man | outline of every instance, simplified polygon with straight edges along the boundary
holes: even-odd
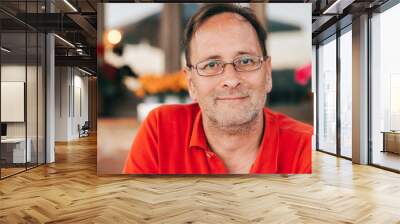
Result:
[[[124,173],[131,174],[226,174],[269,173],[311,173],[311,145],[312,127],[270,110],[264,107],[267,95],[272,89],[271,70],[271,58],[267,56],[265,44],[266,33],[250,9],[231,4],[204,5],[190,20],[185,31],[185,51],[187,66],[185,70],[188,80],[189,93],[195,103],[188,105],[168,105],[157,108],[150,113],[139,130],[124,168]]]

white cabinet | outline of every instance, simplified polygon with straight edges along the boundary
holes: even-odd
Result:
[[[31,162],[32,160],[32,155],[31,150],[32,146],[32,142],[30,138],[27,139],[27,149],[25,152],[25,138],[6,138],[8,139],[3,139],[1,140],[2,148],[5,147],[7,148],[3,151],[12,151],[12,163],[20,163]]]

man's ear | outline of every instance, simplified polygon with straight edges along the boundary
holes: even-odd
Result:
[[[266,90],[268,94],[271,91],[272,87],[272,71],[271,62],[271,58],[269,55],[266,60],[265,58],[265,64],[264,62],[265,67],[266,79]]]
[[[187,82],[188,90],[190,97],[191,98],[193,102],[197,102],[197,96],[193,81],[192,72],[190,68],[186,67],[185,67],[184,71],[186,76]]]

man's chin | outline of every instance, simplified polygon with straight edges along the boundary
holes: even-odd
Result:
[[[225,111],[225,113],[239,113],[245,111],[247,111],[252,106],[250,102],[249,101],[241,100],[224,100],[222,101],[217,101],[216,106],[217,111]]]
[[[255,116],[254,116],[250,114],[243,114],[243,115],[236,113],[236,114],[232,111],[225,113],[221,113],[216,116],[215,119],[218,124],[218,126],[231,127],[238,127],[246,125],[250,123],[253,121]]]

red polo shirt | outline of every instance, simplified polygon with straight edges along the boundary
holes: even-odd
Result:
[[[198,104],[190,104],[188,105],[164,105],[150,112],[138,131],[125,164],[123,172],[129,174],[224,174],[229,173],[221,158],[216,155],[208,145],[202,123],[202,115]],[[264,108],[264,135],[256,158],[249,173],[259,174],[266,173],[282,173],[286,174],[303,173],[311,173],[311,139],[313,131],[311,126],[292,119],[285,115],[273,112],[267,108]]]

